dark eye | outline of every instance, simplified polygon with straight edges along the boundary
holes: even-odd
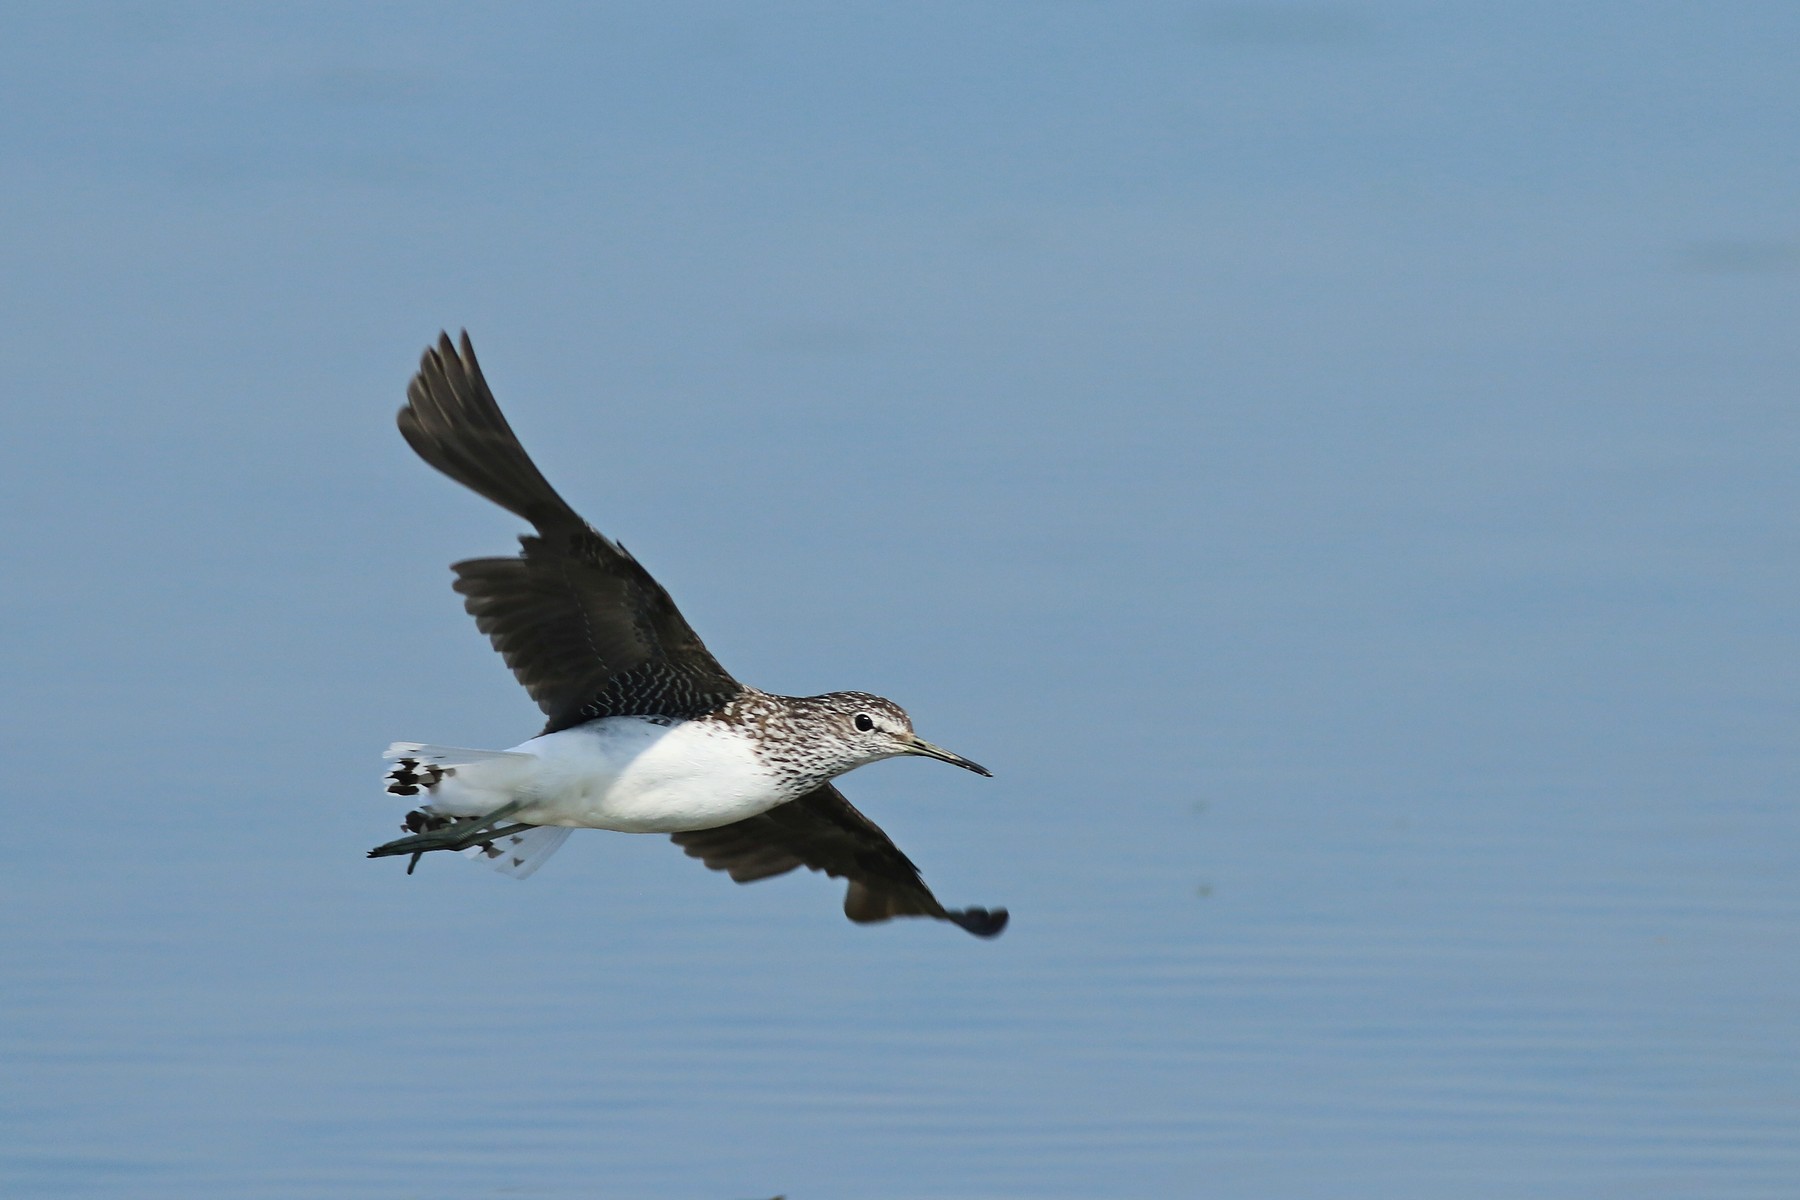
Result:
[[[853,724],[858,731],[865,732],[871,731],[874,727],[874,722],[871,716],[866,713],[859,713],[854,718]]]

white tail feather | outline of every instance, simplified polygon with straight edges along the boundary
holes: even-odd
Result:
[[[534,756],[515,752],[467,748],[408,742],[394,742],[383,753],[384,760],[392,761],[407,758],[413,758],[425,763],[443,766],[465,765],[485,761],[509,759],[529,760]]]
[[[573,831],[571,827],[541,826],[507,834],[488,843],[467,849],[463,853],[469,857],[487,861],[502,873],[521,880],[530,876],[559,848]]]

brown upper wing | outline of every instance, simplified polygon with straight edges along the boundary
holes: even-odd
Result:
[[[846,915],[854,922],[874,922],[901,916],[926,916],[950,921],[978,936],[993,937],[1003,930],[1009,917],[1006,909],[946,909],[923,882],[918,869],[875,824],[853,807],[832,784],[827,784],[798,799],[751,818],[714,829],[677,833],[671,839],[711,869],[725,871],[740,884],[777,875],[804,866],[849,881],[844,907]]]
[[[522,448],[486,384],[466,332],[457,348],[446,335],[425,353],[396,421],[407,442],[431,466],[533,524],[537,536],[523,536],[519,557],[475,559],[454,564],[456,587],[469,611],[548,718],[546,733],[599,717],[631,714],[696,715],[713,710],[743,689],[711,656],[662,587],[621,546],[591,528],[557,494]]]

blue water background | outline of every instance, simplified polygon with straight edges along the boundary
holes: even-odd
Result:
[[[0,871],[0,1191],[10,1196],[698,1197],[1787,1198],[1800,1192],[1800,570],[1800,8],[1783,4],[914,4],[534,6],[11,5],[0,21],[0,536],[7,865]],[[655,839],[582,833],[527,884],[440,856],[411,877],[361,856],[398,818],[375,781],[389,739],[506,746],[538,719],[449,593],[450,560],[508,550],[517,523],[422,467],[390,426],[419,349],[442,327],[468,327],[524,440],[576,507],[639,554],[734,673],[774,691],[870,688],[906,704],[924,735],[992,766],[993,781],[918,760],[869,767],[845,783],[951,903],[1007,903],[1014,925],[993,944],[934,923],[852,928],[816,875],[737,888]]]

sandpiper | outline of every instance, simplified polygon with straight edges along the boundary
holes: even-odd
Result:
[[[924,884],[916,867],[875,824],[850,805],[831,780],[866,763],[908,754],[938,759],[986,776],[983,766],[918,738],[903,708],[863,691],[794,698],[770,694],[737,682],[710,654],[663,589],[622,546],[590,527],[550,486],[518,441],[491,394],[465,331],[458,347],[445,335],[425,353],[397,422],[406,441],[432,467],[533,524],[516,557],[465,560],[452,565],[466,608],[549,719],[541,733],[503,752],[397,741],[386,751],[388,793],[423,799],[402,825],[409,835],[370,850],[370,857],[409,855],[408,874],[430,850],[467,850],[520,879],[534,871],[577,827],[670,835],[688,854],[743,883],[805,867],[849,880],[843,910],[856,923],[919,915],[948,920],[981,937],[996,936],[1008,922],[1005,908],[946,909]]]

